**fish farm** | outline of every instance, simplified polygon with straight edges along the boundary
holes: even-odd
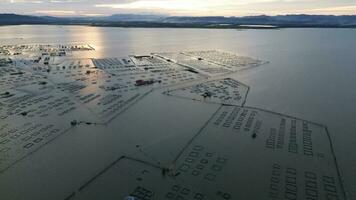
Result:
[[[87,58],[80,56],[83,52],[96,50],[87,44],[0,45],[0,193],[3,199],[37,199],[80,200],[98,199],[113,200],[224,200],[243,199],[338,200],[347,199],[334,153],[332,142],[326,125],[261,108],[246,106],[249,91],[253,88],[231,76],[256,67],[264,67],[267,61],[233,53],[215,50],[172,52],[155,52],[144,55],[119,55],[113,58]]]

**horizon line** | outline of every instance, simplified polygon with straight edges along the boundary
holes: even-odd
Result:
[[[217,17],[234,18],[249,17],[268,16],[272,17],[279,16],[296,16],[300,15],[311,16],[336,16],[334,17],[343,16],[356,16],[356,14],[316,14],[296,13],[289,13],[270,15],[266,14],[246,15],[237,16],[239,15],[232,16],[228,15],[179,15],[159,14],[139,13],[120,13],[104,15],[88,15],[82,14],[84,15],[55,15],[35,14],[16,13],[10,12],[2,12],[4,13],[0,13],[1,14],[16,15],[25,16],[46,17],[66,18],[75,17],[108,17],[116,15],[136,15],[140,16],[149,15],[153,16],[172,17]]]

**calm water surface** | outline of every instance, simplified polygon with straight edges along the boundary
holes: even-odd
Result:
[[[269,64],[240,72],[236,75],[237,79],[251,86],[251,88],[246,105],[259,107],[325,124],[327,125],[333,141],[336,155],[346,187],[351,199],[356,199],[356,150],[356,88],[356,29],[293,29],[271,30],[248,30],[244,31],[230,30],[186,29],[151,29],[129,28],[108,28],[73,26],[7,26],[0,28],[0,44],[64,43],[87,43],[92,45],[97,51],[87,53],[85,57],[111,57],[124,56],[130,54],[143,54],[153,52],[189,50],[219,49],[259,58],[270,62]]]

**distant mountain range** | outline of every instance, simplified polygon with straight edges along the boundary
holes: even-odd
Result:
[[[9,25],[28,24],[37,24],[54,23],[61,20],[60,18],[51,17],[43,16],[40,17],[36,16],[21,15],[11,14],[0,14],[0,25]]]
[[[60,17],[38,16],[32,16],[12,14],[0,14],[0,25],[40,24],[76,25],[105,26],[134,27],[169,27],[214,28],[273,28],[296,27],[320,27],[351,28],[356,28],[356,15],[335,16],[331,15],[285,15],[269,16],[263,15],[257,16],[235,17],[210,16],[208,17],[196,17],[153,15],[123,14],[119,14],[102,17]]]

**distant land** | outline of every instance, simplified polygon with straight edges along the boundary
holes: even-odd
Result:
[[[102,17],[61,17],[39,16],[35,16],[11,14],[0,14],[0,25],[32,25],[36,24],[43,25],[78,25],[97,26],[120,27],[161,27],[184,28],[245,28],[262,29],[285,28],[304,28],[308,27],[323,28],[356,28],[356,15],[345,15],[341,16],[327,15],[305,15],[301,14],[295,15],[284,15],[270,16],[262,15],[256,16],[234,17],[213,16],[205,17],[174,16],[154,15],[124,14],[119,14]]]

